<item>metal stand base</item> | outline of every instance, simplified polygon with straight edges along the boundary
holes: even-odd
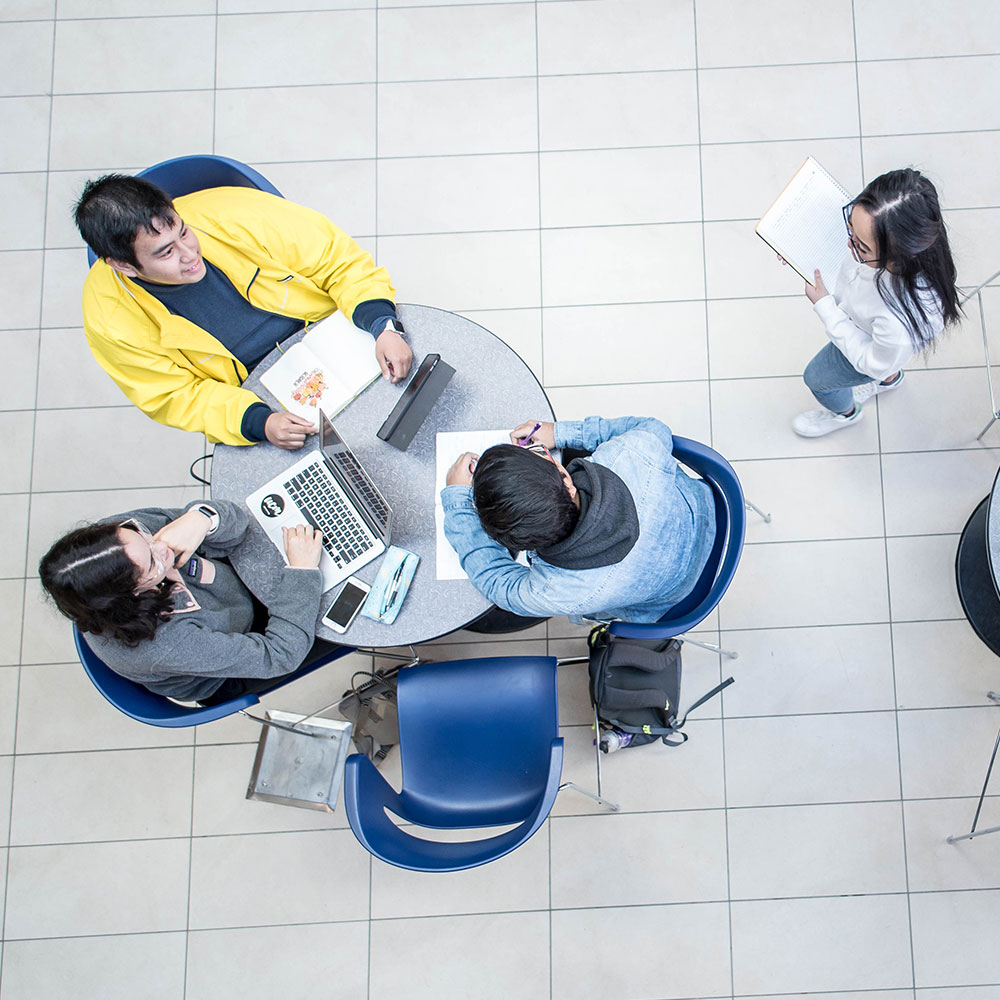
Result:
[[[993,750],[973,821],[971,830],[968,834],[949,836],[946,841],[952,845],[958,841],[972,839],[990,833],[1000,831],[1000,825],[976,832],[976,828],[993,768],[1000,746],[1000,730],[998,730],[997,738]],[[1000,703],[1000,696],[995,692],[989,691],[986,696],[995,703]]]

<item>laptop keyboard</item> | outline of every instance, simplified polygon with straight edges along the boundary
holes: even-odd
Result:
[[[378,492],[374,489],[368,476],[352,454],[348,452],[343,452],[335,456],[341,470],[351,481],[354,487],[368,502],[371,509],[376,515],[378,520],[384,525],[388,522],[390,509]]]
[[[317,465],[310,465],[283,484],[288,493],[310,523],[323,533],[323,546],[340,569],[376,545],[365,528],[334,486],[328,474]]]

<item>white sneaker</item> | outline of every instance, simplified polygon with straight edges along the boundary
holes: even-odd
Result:
[[[876,381],[869,382],[853,388],[853,397],[856,403],[862,403],[875,395],[890,391],[897,388],[903,380],[905,376],[905,371],[901,370],[899,376],[895,381],[888,385],[884,385]]]
[[[804,437],[820,437],[856,423],[861,420],[863,412],[861,405],[856,403],[854,415],[846,416],[835,413],[824,408],[807,411],[796,416],[792,422],[792,427],[795,433]]]

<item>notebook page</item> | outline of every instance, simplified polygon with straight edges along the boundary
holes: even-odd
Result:
[[[813,283],[813,271],[818,268],[827,287],[832,284],[848,251],[842,208],[850,199],[850,195],[810,156],[762,218],[756,228],[757,233],[809,282]]]
[[[314,354],[321,360],[343,388],[342,395],[347,403],[382,374],[375,354],[374,339],[369,333],[358,328],[342,313],[338,311],[312,325],[303,340]],[[331,408],[326,406],[325,411],[332,416]]]

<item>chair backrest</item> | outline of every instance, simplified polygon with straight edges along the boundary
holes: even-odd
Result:
[[[157,185],[173,198],[210,188],[227,186],[255,188],[281,197],[280,192],[260,173],[247,165],[230,158],[211,155],[194,155],[173,158],[146,168],[136,175]],[[91,267],[98,258],[88,246],[88,260]]]
[[[165,696],[153,693],[143,686],[116,673],[91,649],[75,625],[73,631],[75,644],[83,667],[99,692],[117,709],[137,721],[156,726],[172,728],[191,726],[221,718],[258,703],[259,699],[256,694],[247,694],[231,701],[210,707],[186,706],[174,702]]]
[[[733,578],[739,563],[745,538],[746,510],[742,487],[735,472],[723,456],[710,447],[690,439],[673,436],[673,454],[677,461],[689,468],[711,486],[715,503],[716,536],[704,570],[690,593],[656,623],[613,622],[610,628],[611,634],[634,639],[670,638],[692,629],[712,612],[721,600]]]
[[[94,653],[74,624],[73,629],[74,641],[84,669],[100,693],[117,709],[137,721],[156,726],[174,728],[191,726],[213,721],[236,713],[259,703],[260,695],[271,692],[318,669],[339,658],[355,651],[351,646],[337,646],[291,673],[275,679],[267,688],[257,693],[248,693],[213,706],[184,705],[150,691],[143,686],[116,673]]]
[[[522,821],[533,808],[549,773],[552,741],[558,738],[557,664],[553,657],[510,656],[427,663],[399,671],[398,695],[402,788],[399,798],[409,820],[428,826],[491,826]],[[455,768],[455,756],[429,737],[433,732],[459,752],[464,766]]]

